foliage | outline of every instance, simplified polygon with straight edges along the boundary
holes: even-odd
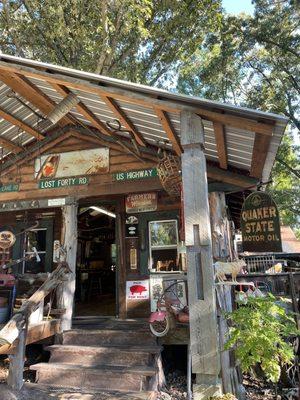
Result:
[[[249,372],[256,364],[259,364],[267,379],[273,382],[279,381],[282,365],[291,363],[294,356],[292,346],[285,340],[291,336],[299,334],[292,316],[288,315],[285,309],[281,306],[277,304],[273,295],[270,294],[265,297],[249,297],[246,305],[241,305],[231,313],[227,313],[227,318],[231,320],[233,326],[230,330],[230,336],[225,346],[226,349],[235,348],[235,354],[241,365],[242,371]]]
[[[209,30],[213,30],[219,26],[221,10],[221,0],[103,0],[99,1],[79,0],[2,0],[0,7],[0,47],[3,52],[67,66],[139,82],[154,84],[164,79],[170,80],[170,76],[180,65],[188,62],[190,58]]]
[[[271,177],[272,183],[267,187],[267,191],[271,194],[278,206],[281,216],[281,220],[284,225],[288,225],[295,228],[296,234],[300,240],[300,228],[299,224],[300,210],[300,171],[299,167],[300,163],[300,146],[293,146],[293,142],[290,135],[286,134],[282,142],[277,155],[277,159],[282,161],[281,162],[277,161],[274,166]]]
[[[187,66],[181,67],[178,83],[178,89],[183,92],[261,110],[283,114],[289,118],[291,122],[290,130],[300,139],[300,84],[299,80],[300,72],[300,42],[299,19],[300,13],[299,2],[293,1],[254,0],[255,11],[253,16],[242,14],[236,16],[223,14],[221,27],[205,37],[205,40],[193,55],[193,62]],[[272,177],[274,183],[267,189],[273,194],[281,212],[282,224],[291,225],[295,230],[300,231],[300,209],[299,202],[300,194],[299,179],[285,166],[276,162]],[[291,137],[289,132],[280,148],[279,156],[294,168],[299,168],[300,162],[299,149],[293,148]]]

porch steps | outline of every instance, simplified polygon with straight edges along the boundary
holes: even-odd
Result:
[[[134,394],[147,396],[136,398],[148,399],[152,391],[152,397],[157,389],[159,380],[159,360],[161,349],[156,342],[156,338],[152,336],[145,322],[140,323],[135,321],[106,321],[98,321],[100,329],[86,329],[82,329],[83,324],[78,324],[79,328],[63,332],[62,343],[47,347],[50,352],[50,363],[41,363],[33,365],[29,368],[36,371],[36,378],[38,385],[47,385],[59,388],[66,388],[87,391],[91,390],[106,393],[116,392],[116,399],[135,399]],[[112,399],[115,397],[106,397]]]

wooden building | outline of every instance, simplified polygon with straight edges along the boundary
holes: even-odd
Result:
[[[190,337],[193,372],[197,374],[200,399],[207,387],[219,385],[220,361],[216,316],[213,259],[230,256],[230,245],[219,237],[230,239],[228,218],[238,221],[242,191],[254,189],[258,183],[267,181],[287,122],[286,117],[182,95],[97,75],[0,54],[0,230],[12,230],[18,237],[10,253],[2,254],[2,259],[23,257],[37,247],[42,262],[27,261],[17,265],[18,272],[51,272],[62,254],[59,250],[63,245],[72,274],[65,286],[61,301],[66,310],[62,324],[64,330],[70,329],[73,315],[109,315],[121,318],[147,318],[154,303],[157,288],[166,277],[176,279],[187,274],[190,315]],[[186,254],[186,263],[177,261],[180,246]]]

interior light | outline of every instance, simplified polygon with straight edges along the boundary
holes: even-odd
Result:
[[[109,216],[113,218],[116,218],[116,214],[107,210],[103,208],[101,208],[97,206],[91,206],[88,208],[95,210],[93,211],[98,211],[96,212],[101,213]]]

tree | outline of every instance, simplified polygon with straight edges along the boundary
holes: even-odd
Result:
[[[163,80],[170,80],[170,74],[188,61],[209,30],[217,28],[220,22],[221,8],[221,0],[103,0],[99,1],[81,0],[2,0],[0,8],[0,47],[3,52],[84,70],[143,83],[154,84],[162,84]]]
[[[221,28],[206,36],[205,40],[193,55],[193,63],[181,68],[178,83],[178,89],[183,92],[252,108],[286,115],[290,120],[291,124],[279,150],[278,159],[275,164],[272,175],[273,183],[267,188],[273,195],[280,209],[282,222],[295,228],[298,232],[300,238],[300,189],[299,176],[291,173],[291,169],[299,168],[300,162],[299,148],[293,145],[291,132],[300,138],[300,39],[299,24],[300,10],[298,1],[260,0],[254,0],[255,10],[254,16],[245,15],[233,16],[223,14]]]

